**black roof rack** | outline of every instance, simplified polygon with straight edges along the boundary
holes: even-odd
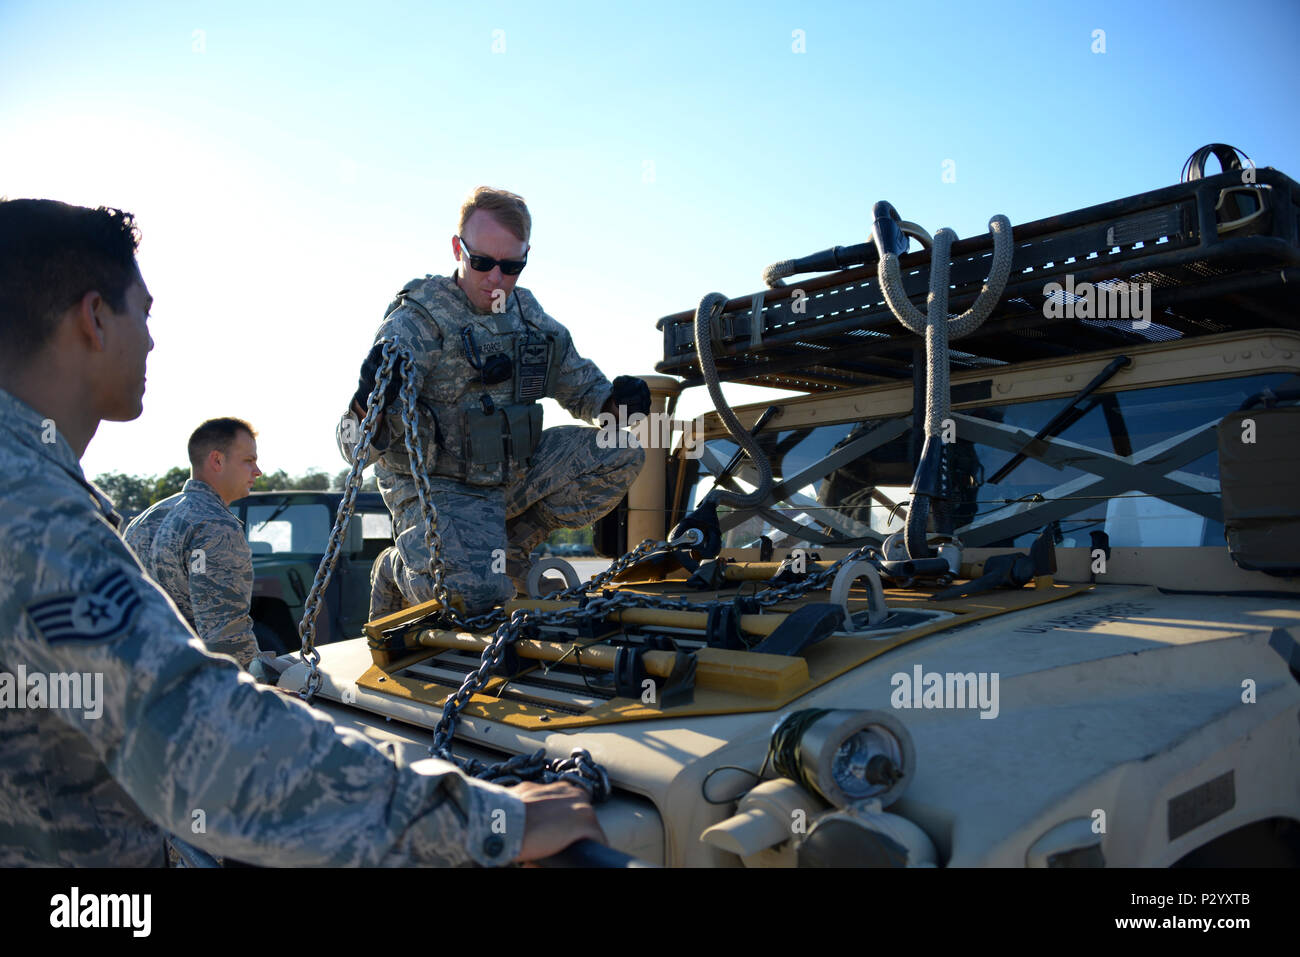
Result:
[[[1263,214],[1221,236],[1215,214],[1223,189],[1243,186],[1242,171],[1227,172],[1014,227],[1015,253],[1010,277],[998,306],[976,333],[952,343],[951,368],[955,371],[1254,328],[1300,328],[1300,186],[1286,175],[1269,167],[1252,170],[1253,183],[1266,199]],[[756,329],[751,296],[730,300],[714,327],[714,353],[719,379],[816,393],[910,379],[923,340],[900,325],[882,299],[874,260],[859,266],[765,290]],[[1122,283],[1151,285],[1151,325],[1138,330],[1130,320],[1048,317],[1046,284],[1066,284],[1069,275],[1075,289],[1084,283],[1099,284],[1098,292]],[[958,314],[971,304],[988,274],[993,240],[986,234],[958,241],[952,247],[950,311]],[[657,325],[664,333],[664,358],[655,368],[697,385],[702,379],[694,353],[694,309],[662,318]],[[929,282],[929,251],[901,256],[905,289],[923,311]],[[1076,297],[1056,291],[1056,304]]]

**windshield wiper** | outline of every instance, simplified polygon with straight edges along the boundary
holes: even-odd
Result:
[[[985,481],[985,485],[995,485],[1012,472],[1027,457],[1024,450],[1041,440],[1062,431],[1075,421],[1078,416],[1074,414],[1078,405],[1094,391],[1121,370],[1131,364],[1132,360],[1126,356],[1119,356],[1114,359],[1085,386],[1018,452],[991,477]]]
[[[254,531],[259,531],[285,511],[293,503],[291,499],[281,503],[271,514],[268,518],[261,522]]]

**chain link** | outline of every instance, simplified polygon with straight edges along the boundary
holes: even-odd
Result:
[[[458,764],[469,775],[499,782],[570,780],[590,790],[594,802],[608,794],[608,774],[584,752],[576,752],[567,759],[543,760],[544,750],[527,757],[521,755],[495,765],[455,757],[451,751],[456,725],[464,708],[496,672],[508,649],[528,633],[535,633],[536,626],[561,626],[587,616],[601,617],[625,608],[649,608],[665,610],[707,610],[730,601],[695,602],[688,598],[605,590],[587,600],[584,606],[553,610],[519,609],[495,630],[492,642],[483,650],[478,667],[467,675],[458,689],[445,701],[442,716],[434,731],[434,741],[429,753]],[[824,569],[795,582],[769,588],[753,596],[763,608],[799,598],[809,592],[828,588],[838,570],[851,562],[874,559],[875,545],[861,546]],[[671,547],[669,543],[646,540],[615,562],[608,571],[581,585],[566,590],[553,597],[574,598],[597,589],[614,576],[656,550]]]
[[[432,500],[432,491],[424,461],[423,444],[420,438],[414,375],[404,375],[400,389],[400,411],[405,443],[425,527],[425,546],[429,556],[428,569],[433,581],[433,596],[443,608],[451,611],[444,578],[445,570],[441,555],[442,545],[437,526],[437,513]],[[407,370],[414,368],[414,358],[406,346],[398,346]]]
[[[516,609],[510,619],[498,627],[492,640],[482,653],[479,666],[467,675],[458,690],[445,700],[442,716],[435,729],[431,754],[458,764],[468,775],[501,782],[568,780],[588,790],[594,803],[603,800],[609,795],[608,774],[584,751],[575,751],[566,759],[544,760],[544,749],[529,757],[517,756],[494,766],[456,757],[451,750],[457,722],[464,707],[495,673],[508,648],[526,634],[535,632],[536,625],[562,625],[586,616],[603,616],[624,607],[689,607],[689,600],[607,591],[589,599],[584,607],[571,607],[552,611]]]
[[[586,593],[600,588],[627,569],[635,565],[652,552],[669,547],[669,542],[656,542],[650,539],[645,539],[631,551],[615,560],[607,569],[589,580],[549,596],[550,600],[576,600]]]
[[[491,765],[472,759],[458,762],[466,774],[507,787],[527,781],[550,783],[557,781],[567,781],[589,790],[593,803],[599,803],[609,797],[611,790],[607,773],[585,749],[575,749],[567,759],[546,760],[544,747],[528,755],[518,755],[503,762]]]
[[[354,512],[356,499],[382,405],[381,398],[387,389],[400,348],[394,340],[384,340],[380,365],[377,371],[375,384],[367,400],[366,413],[360,425],[358,441],[353,454],[352,466],[344,483],[343,494],[325,552],[304,605],[304,614],[298,626],[301,643],[300,652],[309,669],[307,680],[298,694],[305,701],[309,701],[319,690],[322,680],[319,670],[320,652],[314,647],[316,623],[322,599],[337,561],[346,529]]]
[[[801,597],[809,592],[830,588],[835,576],[841,568],[856,561],[867,561],[878,566],[877,559],[879,552],[875,545],[867,544],[854,550],[821,571],[809,574],[806,578],[780,586],[772,586],[751,597],[765,608]]]

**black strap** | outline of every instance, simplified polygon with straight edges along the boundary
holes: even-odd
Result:
[[[828,603],[813,603],[802,606],[792,613],[762,642],[751,650],[755,652],[791,656],[796,655],[808,646],[823,639],[834,632],[841,629],[844,623],[844,608],[840,605]]]
[[[715,591],[729,587],[734,587],[734,583],[727,583],[725,576],[726,560],[720,559],[712,559],[702,562],[689,578],[686,583],[688,587],[700,590],[711,590]]]
[[[688,704],[693,701],[695,676],[697,665],[696,655],[677,651],[674,665],[660,692],[661,707],[667,708],[682,704]]]
[[[985,561],[985,574],[964,584],[946,589],[931,596],[931,600],[940,601],[969,596],[994,589],[1003,585],[1020,588],[1034,577],[1034,561],[1023,553],[1011,553],[991,557]]]
[[[697,665],[696,656],[678,650],[673,640],[666,638],[658,641],[650,639],[643,645],[620,647],[616,655],[613,677],[616,696],[640,700],[643,690],[643,683],[649,677],[654,683],[660,708],[666,708],[693,702],[695,673]],[[647,675],[644,665],[644,654],[649,650],[671,650],[675,652],[674,665],[667,679],[661,681]]]
[[[1182,182],[1191,182],[1204,178],[1204,165],[1211,155],[1218,158],[1224,172],[1242,170],[1241,158],[1245,158],[1247,163],[1253,164],[1246,155],[1236,148],[1223,143],[1210,143],[1195,151],[1184,164]]]
[[[707,646],[733,650],[743,650],[747,647],[741,638],[740,627],[740,612],[735,604],[718,604],[709,609],[706,626]]]

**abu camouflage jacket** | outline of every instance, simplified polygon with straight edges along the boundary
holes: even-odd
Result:
[[[424,758],[424,748],[379,747],[290,696],[258,685],[227,658],[207,654],[165,593],[149,580],[115,529],[120,520],[107,499],[85,478],[73,450],[40,413],[0,389],[0,865],[115,866],[163,864],[162,831],[168,830],[210,853],[265,866],[500,864],[518,855],[525,823],[524,803],[504,788],[467,778],[448,762]]]
[[[251,551],[241,523],[209,484],[193,478],[186,481],[182,491],[151,506],[129,524],[123,535],[150,576],[162,587],[211,652],[229,654],[246,667],[258,652],[250,611],[254,578]]]

